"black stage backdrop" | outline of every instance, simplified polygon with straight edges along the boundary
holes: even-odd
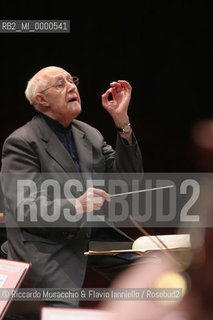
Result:
[[[113,123],[107,113],[101,106],[101,94],[107,89],[110,82],[119,79],[127,79],[133,87],[132,98],[129,112],[132,125],[136,134],[143,153],[145,171],[160,172],[174,171],[178,172],[195,170],[190,152],[190,135],[191,129],[196,122],[204,118],[211,118],[213,114],[207,107],[207,11],[202,0],[153,0],[129,1],[123,0],[93,1],[49,1],[37,2],[1,1],[0,8],[1,19],[70,19],[71,29],[70,34],[0,34],[1,74],[0,78],[1,98],[1,120],[0,147],[8,135],[17,128],[29,120],[35,113],[25,98],[24,93],[27,80],[41,68],[50,65],[61,66],[80,78],[79,89],[82,101],[83,110],[79,118],[98,128],[103,133],[108,143],[115,145],[115,131]]]
[[[131,123],[142,150],[145,172],[193,172],[207,169],[195,161],[197,150],[192,146],[191,131],[194,125],[203,119],[211,119],[213,112],[207,107],[207,11],[202,0],[100,0],[85,1],[81,0],[59,1],[9,1],[0,1],[0,19],[70,19],[71,30],[69,34],[0,34],[0,101],[1,105],[0,152],[4,141],[9,134],[32,118],[35,112],[25,99],[24,92],[27,81],[39,69],[49,65],[61,66],[80,78],[79,88],[83,109],[79,119],[96,127],[101,131],[108,143],[115,145],[116,132],[111,118],[101,106],[101,94],[107,89],[110,82],[119,79],[125,79],[130,82],[133,88],[131,103],[129,111]],[[100,286],[102,280],[88,272],[84,286],[91,287]],[[135,238],[141,234],[132,228],[128,234]],[[5,230],[1,227],[0,236],[1,243],[6,239]],[[151,234],[166,232],[162,230],[156,231]]]

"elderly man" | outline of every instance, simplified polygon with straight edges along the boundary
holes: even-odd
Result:
[[[8,259],[25,261],[33,263],[27,278],[29,286],[40,288],[81,288],[83,283],[87,260],[83,252],[87,250],[92,231],[88,228],[80,228],[78,224],[66,223],[66,228],[59,228],[56,221],[49,229],[46,225],[39,228],[30,228],[16,224],[17,212],[17,202],[11,189],[15,185],[6,174],[18,175],[22,173],[27,174],[31,177],[35,177],[40,173],[54,173],[54,177],[59,180],[66,175],[70,179],[77,176],[83,185],[87,176],[93,172],[142,172],[142,161],[140,151],[132,131],[127,113],[131,95],[131,87],[128,82],[121,80],[111,83],[109,88],[102,96],[102,105],[112,117],[118,132],[117,138],[116,151],[106,144],[101,134],[94,128],[83,122],[75,120],[81,111],[81,101],[77,86],[77,79],[62,68],[51,66],[41,70],[32,77],[28,83],[26,90],[26,97],[39,113],[28,123],[11,134],[4,143],[2,156],[3,190],[5,199],[6,219],[8,242]],[[81,192],[76,194],[74,201],[62,201],[60,206],[69,207],[73,216],[83,216],[94,210],[100,210],[104,203],[110,200],[109,194],[100,188],[86,188]],[[116,269],[118,265],[126,264],[126,260],[118,257],[112,268]],[[24,214],[25,219],[30,219],[30,213],[25,209]],[[78,300],[70,302],[74,306],[78,305]],[[110,270],[110,265],[105,266]],[[108,99],[111,93],[112,99]],[[106,234],[111,231],[105,230]]]

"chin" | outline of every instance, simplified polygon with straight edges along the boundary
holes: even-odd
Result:
[[[73,119],[74,119],[80,114],[81,110],[81,106],[79,105],[80,106],[73,107],[70,111],[70,115],[72,118]]]

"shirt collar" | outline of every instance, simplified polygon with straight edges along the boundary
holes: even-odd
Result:
[[[62,124],[46,115],[42,113],[41,114],[42,116],[50,127],[55,131],[63,133],[66,133],[70,131],[71,129],[72,124],[70,123],[68,127],[66,127],[66,128],[62,126]]]

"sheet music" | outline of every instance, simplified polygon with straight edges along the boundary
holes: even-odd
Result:
[[[0,274],[0,288],[2,288],[8,276],[4,274]]]

